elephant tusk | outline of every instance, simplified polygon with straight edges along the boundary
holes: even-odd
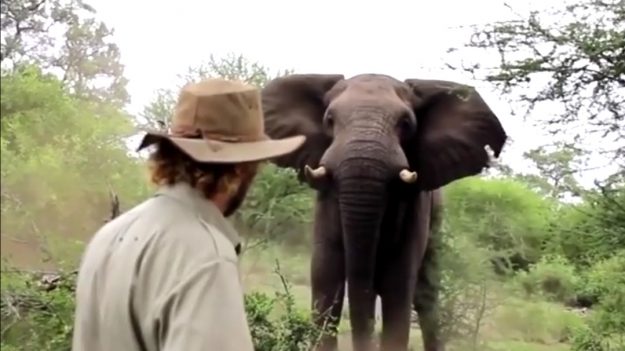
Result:
[[[414,183],[417,179],[417,174],[416,172],[412,172],[406,169],[403,169],[399,174],[402,181],[403,181],[406,183]]]
[[[305,167],[305,171],[307,175],[311,178],[316,179],[323,177],[327,174],[327,171],[325,167],[321,166],[315,169],[314,170],[307,165]]]
[[[484,146],[485,151],[488,157],[488,166],[491,167],[497,164],[497,160],[494,155],[494,152],[490,146],[488,144]]]

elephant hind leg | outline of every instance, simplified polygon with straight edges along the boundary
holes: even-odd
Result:
[[[417,312],[423,339],[424,351],[445,351],[444,342],[441,337],[440,332],[440,309],[439,295],[441,284],[441,269],[439,255],[441,248],[443,236],[442,228],[443,216],[443,199],[441,189],[432,192],[432,202],[430,222],[430,233],[423,259],[419,269],[418,277],[413,297],[414,310]]]
[[[440,319],[439,302],[440,280],[440,269],[437,257],[437,249],[431,239],[424,256],[422,264],[419,271],[416,287],[413,297],[414,308],[418,315],[419,323],[423,339],[424,351],[444,351],[444,345],[440,335]]]

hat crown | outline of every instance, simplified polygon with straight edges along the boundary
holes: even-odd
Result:
[[[209,78],[198,82],[190,83],[184,86],[180,92],[171,123],[171,133],[180,136],[203,136],[204,138],[225,141],[252,141],[264,139],[264,122],[262,116],[261,100],[260,91],[255,87],[239,81],[235,81],[218,78]]]

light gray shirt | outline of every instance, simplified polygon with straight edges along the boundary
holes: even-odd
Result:
[[[238,270],[238,262],[234,247],[240,243],[237,232],[212,202],[202,197],[199,192],[184,183],[162,188],[154,196],[103,226],[90,241],[82,258],[76,289],[76,309],[72,351],[189,351],[193,350],[238,351],[254,350],[244,308],[243,293]]]

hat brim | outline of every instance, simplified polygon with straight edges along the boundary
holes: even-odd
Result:
[[[305,141],[305,136],[299,135],[282,139],[268,139],[263,140],[246,142],[225,142],[205,139],[177,137],[164,133],[148,131],[144,137],[138,149],[140,150],[163,139],[168,139],[190,157],[198,162],[209,163],[238,163],[268,160],[277,157],[291,153],[301,147]]]

